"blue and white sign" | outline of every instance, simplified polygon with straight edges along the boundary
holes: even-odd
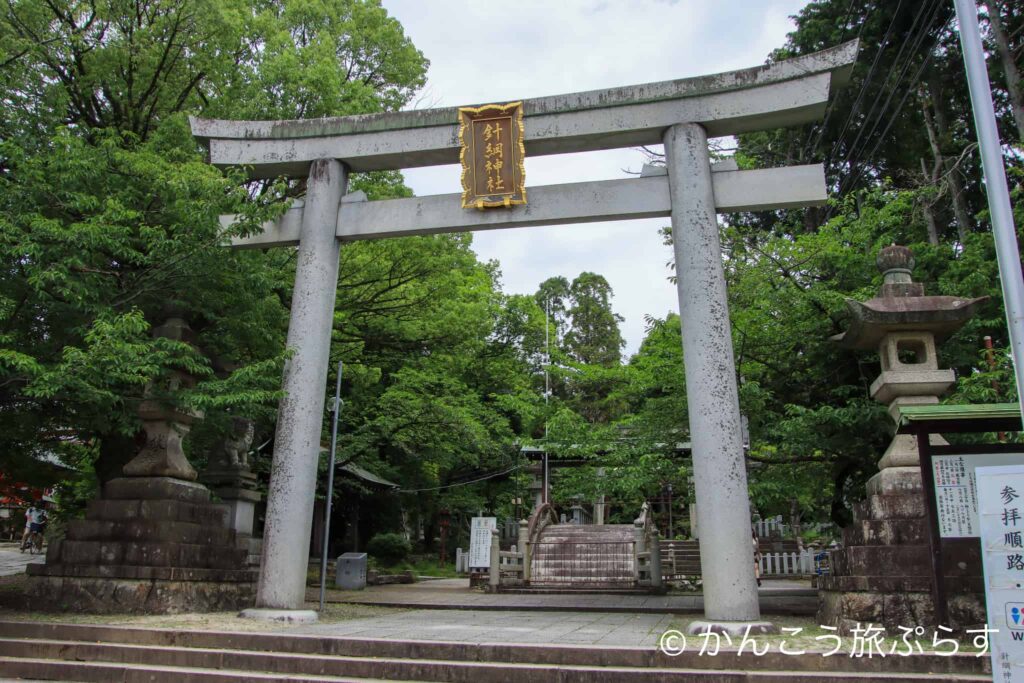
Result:
[[[976,476],[981,548],[983,559],[988,626],[995,631],[990,638],[993,676],[994,683],[1024,683],[1024,537],[1024,465],[977,467]]]

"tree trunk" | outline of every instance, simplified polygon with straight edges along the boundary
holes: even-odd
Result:
[[[930,147],[937,163],[941,163],[946,170],[945,179],[946,186],[951,196],[951,202],[957,224],[958,235],[962,245],[965,241],[967,234],[972,230],[970,216],[963,197],[963,188],[958,175],[958,171],[943,157],[939,140],[948,130],[944,115],[937,103],[939,95],[934,85],[930,83],[929,96],[922,104],[922,111]]]
[[[1018,143],[1024,145],[1024,93],[1021,89],[1021,74],[1015,62],[1013,53],[1004,27],[1001,13],[1003,4],[1001,0],[987,0],[986,5],[989,17],[989,21],[996,46],[996,51],[1002,63],[1013,117],[1015,122],[1018,136]]]
[[[925,199],[922,202],[922,208],[927,227],[928,236],[928,240],[931,245],[935,246],[939,246],[939,235],[931,200]],[[927,171],[925,160],[922,158],[920,159],[922,174],[926,182],[934,186],[935,182],[934,176],[930,177]]]

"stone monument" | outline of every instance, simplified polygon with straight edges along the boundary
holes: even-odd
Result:
[[[84,519],[70,521],[65,538],[50,544],[45,565],[29,565],[29,592],[35,605],[74,611],[165,613],[239,609],[253,604],[257,572],[246,567],[249,536],[229,526],[227,508],[210,503],[210,490],[195,481],[198,476],[181,447],[193,421],[201,415],[160,400],[162,392],[192,385],[193,377],[175,370],[164,387],[150,386],[138,408],[146,443],[123,469],[124,476],[106,482],[99,499],[91,501]],[[154,330],[154,335],[191,343],[191,330],[182,318],[174,316]]]
[[[916,437],[897,433],[879,461],[879,471],[867,483],[868,498],[854,508],[854,522],[843,531],[844,548],[830,552],[830,575],[820,578],[818,624],[838,626],[846,632],[857,623],[878,623],[898,635],[898,626],[935,625],[926,512]],[[870,388],[872,398],[885,404],[895,420],[900,406],[933,404],[956,383],[953,370],[938,367],[937,345],[961,328],[973,315],[978,304],[986,299],[925,295],[923,284],[912,280],[913,254],[908,248],[894,245],[881,249],[876,262],[885,279],[878,297],[865,302],[846,300],[852,317],[848,331],[832,339],[847,349],[878,350],[882,371]],[[962,626],[984,621],[980,560],[974,539],[947,539],[944,543],[945,576],[950,597],[950,614],[953,625]],[[947,443],[936,434],[930,443],[937,445]]]

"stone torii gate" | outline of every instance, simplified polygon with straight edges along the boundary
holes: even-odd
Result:
[[[298,260],[287,346],[294,351],[284,374],[268,499],[257,607],[295,610],[304,604],[307,563],[341,241],[440,233],[670,216],[674,241],[697,503],[700,512],[705,614],[713,622],[752,621],[761,618],[754,577],[748,494],[725,281],[716,213],[767,210],[822,204],[827,197],[821,165],[743,171],[711,166],[707,138],[802,124],[822,118],[832,86],[846,81],[858,49],[854,41],[818,53],[764,66],[707,76],[533,99],[523,102],[525,143],[527,155],[557,154],[665,143],[666,173],[639,178],[529,187],[529,205],[486,211],[461,208],[460,194],[366,202],[346,194],[348,173],[459,163],[458,109],[448,108],[311,120],[255,122],[191,119],[192,133],[209,147],[209,162],[219,167],[245,166],[252,178],[307,177],[307,196],[259,234],[232,242],[237,247],[298,246]]]

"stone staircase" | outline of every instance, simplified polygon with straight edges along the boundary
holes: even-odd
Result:
[[[530,587],[535,588],[555,587],[585,589],[628,589],[636,586],[635,554],[635,531],[632,525],[592,525],[552,524],[545,527],[532,547]]]
[[[784,655],[775,650],[762,656],[723,651],[717,656],[698,655],[699,647],[688,647],[683,654],[671,658],[653,647],[626,647],[410,641],[270,633],[240,633],[0,621],[0,677],[46,680],[140,683],[230,683],[246,681],[327,682],[378,680],[477,683],[528,681],[535,683],[652,683],[682,681],[697,683],[785,682],[846,683],[870,681],[928,681],[932,683],[979,683],[993,680],[988,672],[989,658],[970,655],[855,658],[845,656],[823,657],[819,654]]]

